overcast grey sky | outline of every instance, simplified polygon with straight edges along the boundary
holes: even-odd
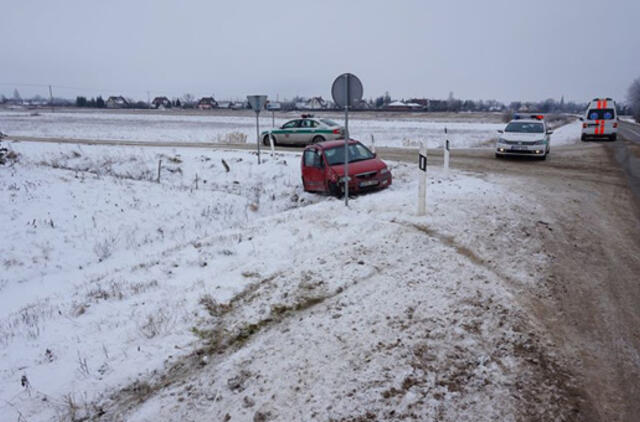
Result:
[[[216,98],[241,98],[250,93],[267,93],[270,97],[315,96],[330,98],[330,86],[336,76],[349,70],[363,81],[365,99],[389,92],[393,98],[413,97],[446,98],[451,90],[461,99],[538,100],[564,95],[567,100],[585,101],[596,96],[610,96],[622,101],[632,80],[640,76],[640,1],[571,0],[397,1],[242,1],[188,1],[0,0],[0,92],[9,97],[17,86],[22,96],[48,95],[48,88],[20,86],[16,84],[54,84],[54,94],[67,97],[121,94],[140,99],[156,95],[179,96],[189,92],[197,96],[215,94]]]

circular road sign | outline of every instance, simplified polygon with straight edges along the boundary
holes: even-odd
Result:
[[[336,78],[332,86],[332,96],[334,101],[338,106],[343,107],[347,106],[350,107],[356,105],[361,101],[363,93],[363,87],[361,81],[354,75],[350,73],[344,73]]]

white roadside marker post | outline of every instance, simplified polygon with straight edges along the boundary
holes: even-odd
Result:
[[[375,135],[371,134],[371,150],[374,154],[376,153],[375,142],[374,136]]]
[[[448,139],[447,133],[448,133],[446,126],[444,130],[445,134],[444,153],[444,166],[445,174],[448,174],[449,170],[450,147],[450,143]]]
[[[271,157],[273,158],[275,153],[275,150],[273,138],[272,131],[269,132],[269,137],[271,153]]]
[[[427,174],[427,150],[425,145],[421,142],[420,150],[419,155],[419,181],[418,204],[418,216],[424,216],[426,213],[426,196]]]

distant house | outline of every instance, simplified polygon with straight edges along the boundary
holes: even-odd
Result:
[[[430,99],[425,98],[415,98],[408,100],[409,103],[413,103],[421,105],[424,108],[428,108]]]
[[[115,109],[118,108],[126,108],[130,105],[129,104],[125,98],[121,96],[110,96],[105,103],[107,108]]]
[[[151,108],[158,109],[172,108],[171,107],[172,105],[170,100],[167,97],[164,96],[160,97],[155,97],[151,103]]]
[[[414,111],[423,109],[423,106],[419,104],[409,102],[409,103],[401,101],[394,101],[389,104],[385,107],[387,110],[400,111]]]
[[[197,108],[201,110],[210,110],[216,108],[218,108],[218,104],[214,99],[213,97],[204,97],[200,99],[198,103]]]
[[[245,109],[249,108],[249,106],[248,102],[244,101],[244,102],[237,101],[239,102],[233,102],[231,105],[231,109],[236,110]]]

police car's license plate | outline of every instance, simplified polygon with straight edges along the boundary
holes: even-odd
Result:
[[[527,147],[523,146],[512,146],[512,149],[518,151],[526,151],[527,149]]]
[[[359,186],[362,187],[367,187],[377,185],[379,182],[376,180],[371,180],[369,181],[365,181],[360,183]]]

